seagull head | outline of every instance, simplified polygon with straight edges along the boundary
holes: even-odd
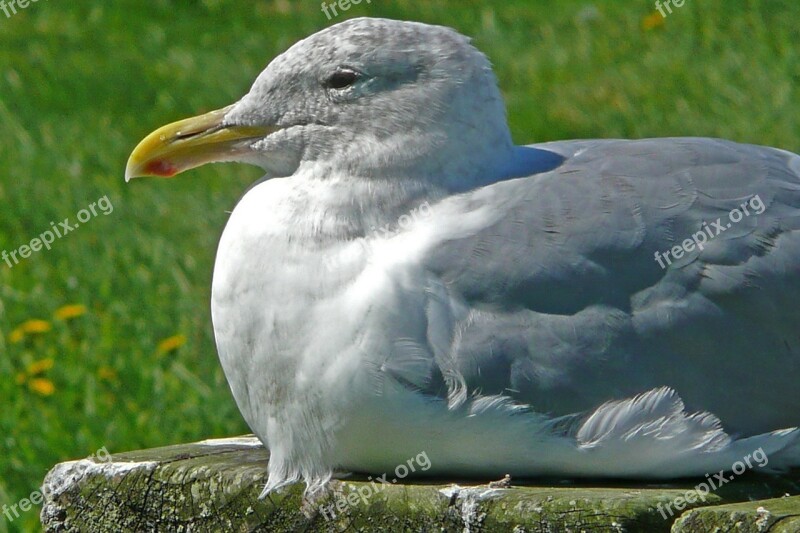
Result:
[[[337,174],[368,179],[408,178],[434,181],[450,175],[463,182],[487,172],[513,148],[502,99],[488,59],[469,43],[469,39],[449,28],[387,19],[361,18],[341,22],[300,41],[270,63],[241,100],[225,108],[167,125],[146,136],[129,156],[125,179],[142,176],[169,177],[209,162],[235,161],[263,167],[269,177],[311,175],[320,178]]]

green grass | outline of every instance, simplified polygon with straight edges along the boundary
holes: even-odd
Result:
[[[204,167],[178,180],[122,182],[123,169],[130,150],[143,135],[168,121],[226,105],[241,96],[268,61],[298,39],[330,24],[316,0],[100,2],[41,0],[10,18],[0,15],[0,250],[13,250],[106,195],[115,207],[12,268],[0,261],[0,504],[13,504],[37,489],[50,466],[59,461],[88,456],[103,446],[113,452],[246,432],[216,359],[209,310],[209,288],[216,243],[230,210],[249,183],[259,176],[258,169],[233,166]],[[513,134],[518,143],[580,137],[717,136],[800,151],[800,4],[787,0],[689,0],[654,29],[642,25],[654,11],[653,2],[507,0],[502,2],[373,0],[359,4],[334,20],[364,15],[420,20],[453,26],[472,37],[494,62],[507,101]],[[48,320],[53,329],[12,343],[11,332],[28,319]],[[10,524],[0,515],[0,532],[37,529],[37,510]],[[88,312],[69,321],[53,320],[54,311],[67,304],[83,304]],[[177,334],[186,335],[186,344],[173,351],[159,352],[159,341]],[[35,362],[52,359],[53,366],[32,376],[24,374]],[[54,393],[34,389],[37,377],[53,383]]]

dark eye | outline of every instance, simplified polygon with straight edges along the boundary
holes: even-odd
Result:
[[[358,72],[351,69],[342,68],[333,73],[325,82],[326,87],[334,89],[342,89],[350,86],[358,80],[360,76]]]

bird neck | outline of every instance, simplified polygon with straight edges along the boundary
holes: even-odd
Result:
[[[409,220],[419,218],[430,206],[449,193],[444,187],[421,180],[401,178],[393,179],[384,179],[377,183],[371,178],[338,175],[334,174],[323,175],[299,173],[289,179],[287,185],[294,189],[294,193],[280,209],[303,216],[294,216],[290,231],[310,244],[317,243],[323,246],[332,242],[390,235],[403,229]]]

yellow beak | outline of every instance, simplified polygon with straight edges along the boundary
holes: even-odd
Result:
[[[213,162],[234,161],[251,150],[249,141],[258,140],[281,128],[266,126],[248,126],[222,125],[223,118],[232,106],[169,124],[158,129],[145,137],[135,148],[128,159],[125,175],[126,182],[135,177],[149,176],[171,177],[189,169]]]

